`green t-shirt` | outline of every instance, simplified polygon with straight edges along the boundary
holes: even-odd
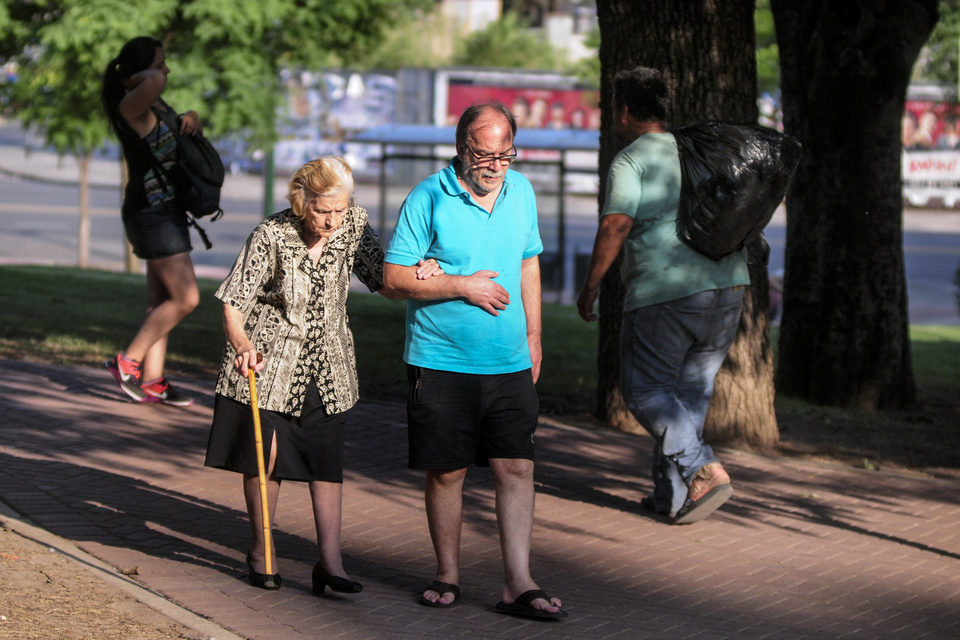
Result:
[[[715,261],[691,248],[679,239],[676,229],[681,180],[680,162],[674,135],[667,133],[649,133],[641,136],[617,155],[609,171],[605,204],[602,215],[623,214],[633,217],[633,224],[624,246],[621,275],[626,288],[624,312],[650,305],[679,299],[703,291],[750,284],[745,249]]]

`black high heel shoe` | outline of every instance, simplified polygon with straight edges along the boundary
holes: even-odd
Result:
[[[253,567],[252,562],[248,553],[246,557],[246,564],[248,568],[248,579],[253,586],[268,590],[275,590],[280,588],[282,580],[280,574],[274,574],[270,575],[256,572]]]
[[[312,590],[314,595],[323,595],[325,591],[325,587],[329,587],[332,591],[342,593],[358,593],[362,591],[363,587],[361,583],[345,578],[329,575],[323,568],[319,561],[313,568],[312,575]]]

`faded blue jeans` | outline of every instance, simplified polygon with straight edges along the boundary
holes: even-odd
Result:
[[[630,411],[655,440],[653,456],[654,504],[657,512],[674,515],[685,502],[688,487],[694,476],[704,465],[717,461],[710,446],[705,444],[702,437],[705,418],[714,386],[714,380],[737,333],[744,291],[743,286],[701,292],[681,299],[639,308],[624,314],[621,335],[621,392]]]

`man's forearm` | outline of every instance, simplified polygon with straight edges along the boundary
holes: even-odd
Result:
[[[493,280],[500,274],[490,270],[481,270],[469,275],[455,276],[444,274],[424,280],[416,278],[416,266],[406,267],[385,262],[384,269],[384,278],[385,286],[407,297],[418,300],[441,300],[461,298],[496,317],[510,302],[509,292]]]
[[[523,261],[521,271],[521,299],[523,304],[526,322],[527,335],[539,337],[542,331],[541,324],[542,289],[540,273],[539,258],[535,256]]]
[[[612,214],[602,217],[596,236],[585,286],[591,289],[597,289],[604,276],[616,259],[619,254],[632,226],[632,218],[623,214]]]
[[[442,274],[423,280],[417,278],[417,265],[405,266],[385,262],[383,275],[385,287],[391,291],[401,295],[402,297],[423,300],[451,299],[463,296],[462,289],[462,283],[463,277],[446,274]]]
[[[523,304],[526,324],[527,341],[532,365],[532,374],[534,383],[538,380],[542,362],[542,332],[541,315],[542,297],[539,258],[535,255],[534,257],[523,260],[521,268],[521,299]]]

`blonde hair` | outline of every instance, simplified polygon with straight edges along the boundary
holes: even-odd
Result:
[[[305,164],[294,174],[289,184],[286,198],[290,204],[293,212],[298,217],[303,218],[302,208],[306,198],[304,191],[308,190],[322,197],[341,195],[345,193],[352,193],[354,185],[352,171],[348,163],[341,157],[329,155],[320,157]]]

